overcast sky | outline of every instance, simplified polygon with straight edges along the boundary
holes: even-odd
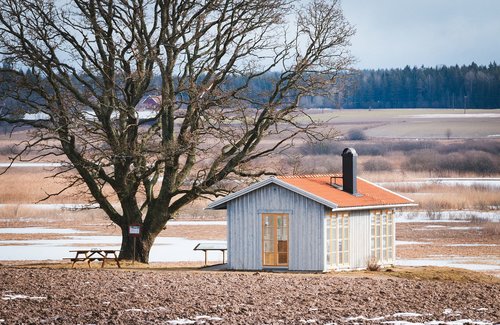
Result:
[[[352,41],[352,52],[358,60],[356,67],[361,68],[401,68],[407,65],[414,66],[427,66],[465,64],[469,64],[474,61],[478,64],[486,65],[494,61],[500,64],[500,0],[342,0],[342,6],[348,21],[356,27],[357,32]]]

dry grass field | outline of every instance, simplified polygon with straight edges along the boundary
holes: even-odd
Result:
[[[403,182],[417,179],[437,177],[498,177],[500,173],[500,110],[468,110],[466,115],[462,110],[388,109],[384,110],[307,110],[315,120],[323,121],[346,136],[351,129],[361,130],[367,138],[361,141],[343,140],[313,145],[298,141],[296,147],[281,155],[261,162],[264,168],[274,169],[277,173],[296,174],[329,173],[341,171],[340,151],[345,147],[352,146],[359,152],[358,168],[360,176],[375,182]],[[425,209],[475,209],[486,210],[500,205],[497,190],[483,187],[443,186],[436,185],[417,188],[400,184],[388,187],[412,197]],[[17,167],[0,176],[0,204],[36,203],[48,194],[61,191],[66,181],[49,177],[58,169]],[[0,137],[0,163],[7,163],[12,155],[12,149],[17,150],[14,144],[27,139],[26,129],[16,130],[10,134],[4,125]],[[57,197],[51,197],[46,203],[85,203],[88,199],[83,188],[75,188]],[[182,216],[203,217],[209,212],[201,212],[206,202],[197,202],[183,210]],[[269,143],[277,140],[272,138]]]
[[[363,109],[354,109],[352,110],[310,110],[310,115],[317,121],[327,121],[337,129],[344,133],[355,128],[362,129],[369,137],[392,138],[448,138],[448,130],[452,131],[449,138],[482,138],[493,137],[500,138],[500,109],[493,110],[481,109],[467,110],[466,114],[460,109],[375,109],[371,110]]]

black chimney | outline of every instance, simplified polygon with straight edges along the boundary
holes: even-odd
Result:
[[[347,192],[356,196],[357,192],[357,158],[358,154],[356,152],[354,148],[345,148],[342,153],[342,171],[343,191]]]

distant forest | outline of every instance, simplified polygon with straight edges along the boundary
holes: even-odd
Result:
[[[341,75],[338,87],[332,91],[332,95],[327,97],[321,95],[302,98],[301,105],[306,108],[444,108],[500,108],[500,67],[495,61],[487,66],[481,66],[474,63],[467,66],[441,66],[432,68],[424,67],[406,67],[402,69],[359,70]],[[31,110],[8,97],[9,79],[15,78],[15,74],[4,72],[0,74],[0,109],[4,109],[17,114]],[[247,96],[254,99],[254,105],[260,101],[259,95],[273,91],[272,83],[279,74],[275,72],[267,74],[250,82],[250,87]],[[238,87],[245,83],[243,77],[229,77],[224,86],[228,89]],[[160,85],[159,76],[154,76],[151,85],[151,95],[157,95],[154,89]],[[7,70],[10,66],[4,62],[2,67]],[[29,75],[31,71],[21,72]]]
[[[339,97],[337,104],[345,108],[478,108],[500,108],[500,67],[495,62],[487,66],[480,66],[474,63],[468,66],[443,66],[432,68],[411,68],[407,66],[403,69],[377,70],[363,70],[353,76],[344,91],[344,95]]]

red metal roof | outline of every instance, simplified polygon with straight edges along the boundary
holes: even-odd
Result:
[[[389,190],[357,177],[357,191],[359,195],[355,195],[342,191],[342,175],[336,174],[327,174],[325,175],[312,175],[290,176],[279,176],[278,179],[307,192],[334,203],[338,205],[338,208],[344,208],[370,206],[410,204],[415,201],[397,194]],[[331,183],[335,183],[336,186],[332,186]]]

